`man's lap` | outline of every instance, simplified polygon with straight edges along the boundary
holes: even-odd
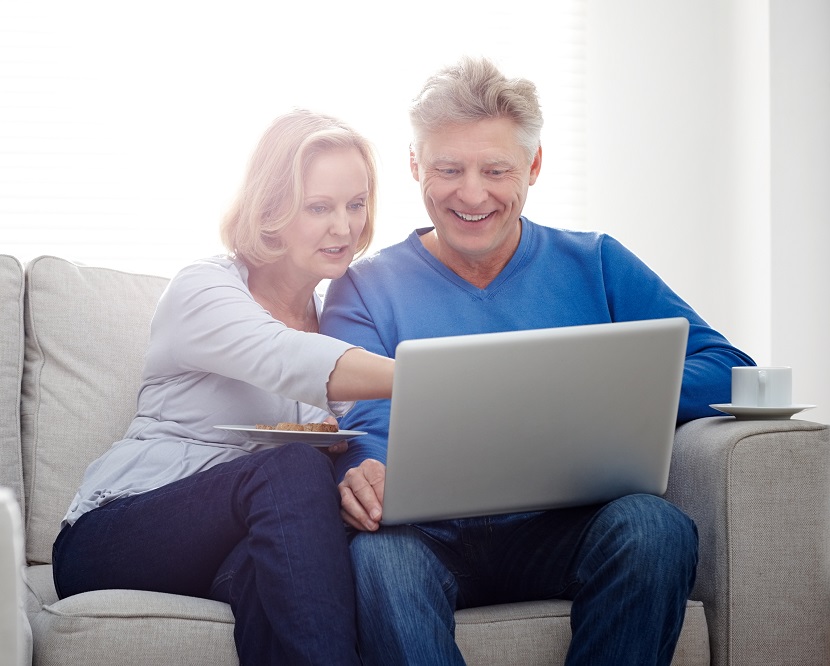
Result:
[[[358,580],[364,567],[377,567],[394,560],[401,577],[436,576],[436,568],[445,570],[457,587],[456,609],[492,604],[554,598],[572,599],[580,587],[580,564],[594,542],[608,537],[608,532],[624,532],[626,537],[658,542],[665,541],[671,531],[684,530],[691,521],[665,500],[651,495],[631,495],[605,504],[519,514],[510,514],[451,520],[381,529],[379,533],[359,533],[352,541],[353,563]],[[415,548],[414,541],[422,543],[426,548]],[[389,559],[392,550],[398,550],[397,557]],[[438,561],[429,563],[430,555]]]

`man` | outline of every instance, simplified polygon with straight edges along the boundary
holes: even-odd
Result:
[[[328,292],[320,331],[393,357],[397,344],[404,339],[683,316],[691,322],[678,421],[714,414],[708,404],[729,401],[731,366],[752,364],[752,360],[715,331],[647,267],[614,239],[602,234],[566,231],[537,225],[521,215],[529,187],[536,182],[541,166],[541,114],[534,85],[523,79],[507,80],[488,60],[467,58],[430,78],[409,111],[415,135],[409,161],[433,227],[417,230],[405,241],[354,265]],[[359,626],[362,656],[366,664],[445,664],[464,663],[453,639],[455,609],[531,599],[563,598],[572,600],[572,638],[568,664],[669,664],[675,648],[697,565],[697,534],[693,522],[672,504],[652,495],[631,495],[602,505],[380,528],[389,401],[362,402],[343,418],[341,427],[368,431],[338,460],[343,519],[358,531],[350,546],[357,580]]]

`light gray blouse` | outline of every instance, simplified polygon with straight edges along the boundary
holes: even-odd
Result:
[[[247,286],[248,270],[242,262],[225,257],[212,257],[187,266],[173,278],[160,299],[153,319],[135,416],[124,437],[90,465],[62,524],[72,524],[85,512],[120,497],[146,492],[269,445],[247,440],[244,434],[216,429],[213,425],[321,421],[330,413],[340,416],[354,403],[328,402],[325,387],[338,358],[353,345],[322,335],[297,331],[276,320],[254,300]],[[313,296],[319,314],[320,298]]]

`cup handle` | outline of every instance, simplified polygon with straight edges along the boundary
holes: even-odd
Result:
[[[759,406],[766,406],[767,402],[766,396],[767,382],[767,377],[768,373],[764,370],[760,370],[758,373],[758,380],[759,384],[758,395],[759,399],[758,402]]]

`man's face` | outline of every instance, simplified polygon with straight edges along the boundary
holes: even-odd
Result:
[[[516,140],[516,126],[510,119],[487,119],[463,125],[452,125],[425,137],[417,163],[411,153],[411,169],[414,178],[419,181],[426,209],[436,229],[442,252],[442,260],[450,264],[457,260],[468,264],[509,259],[518,244],[520,233],[519,217],[525,203],[529,186],[535,183],[541,164],[541,149],[537,150],[533,160],[529,163],[526,151]]]

